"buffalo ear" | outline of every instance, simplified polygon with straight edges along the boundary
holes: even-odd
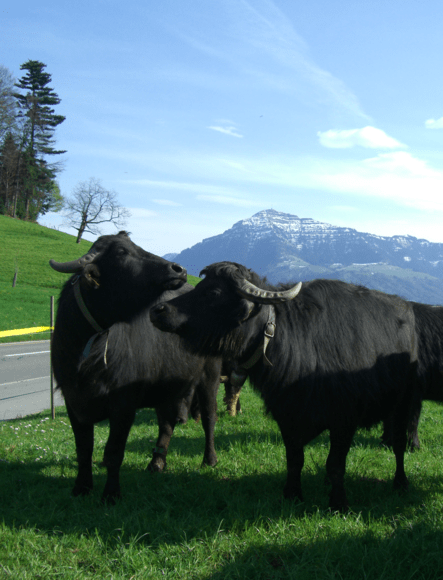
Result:
[[[82,276],[88,286],[95,289],[99,287],[100,270],[95,264],[91,263],[84,267],[82,272]]]

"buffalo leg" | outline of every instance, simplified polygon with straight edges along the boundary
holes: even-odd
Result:
[[[197,422],[201,419],[201,414],[199,401],[197,392],[195,395],[192,400],[191,403],[190,409],[190,413],[193,419]]]
[[[412,452],[416,449],[420,449],[420,443],[418,435],[418,426],[421,412],[422,408],[422,400],[420,394],[419,396],[415,390],[413,395],[407,428],[407,444]]]
[[[148,470],[152,472],[160,472],[164,470],[167,464],[166,459],[168,449],[173,433],[175,425],[177,422],[177,405],[171,405],[166,407],[157,407],[155,410],[157,415],[159,430],[159,435],[155,446],[153,450],[153,458],[148,466]]]
[[[102,499],[104,502],[115,503],[115,500],[121,497],[119,477],[120,468],[123,461],[126,442],[135,417],[135,407],[130,409],[122,409],[116,404],[115,411],[111,413],[110,420],[110,431],[104,454],[103,464],[107,469],[107,479],[103,493]]]
[[[91,423],[83,423],[79,421],[68,403],[66,403],[66,407],[73,431],[75,440],[78,465],[78,472],[74,487],[72,492],[74,496],[85,495],[89,494],[93,488],[92,465],[92,457],[94,442],[94,425]]]
[[[217,464],[217,457],[214,444],[214,434],[216,418],[216,400],[219,384],[219,379],[217,376],[211,388],[207,388],[203,383],[197,387],[203,428],[205,433],[205,447],[203,460],[203,464],[213,467]]]
[[[404,468],[404,455],[406,450],[407,436],[407,426],[406,422],[403,418],[404,413],[399,412],[394,415],[393,426],[393,449],[396,460],[396,470],[394,478],[394,489],[407,490],[409,484]]]
[[[224,384],[225,390],[225,395],[223,399],[226,405],[228,414],[231,416],[235,417],[239,411],[241,412],[240,398],[240,394],[242,386],[237,387],[232,384],[228,379]]]
[[[279,425],[285,447],[287,464],[287,480],[283,492],[284,497],[288,499],[298,499],[303,502],[303,497],[301,483],[301,474],[304,463],[304,446],[311,441],[323,431],[315,427],[311,427],[311,431],[305,428],[302,436],[294,430],[292,418],[277,416],[273,413],[274,417]]]
[[[407,444],[410,450],[412,451],[420,449],[420,443],[418,435],[418,427],[421,410],[421,404],[420,407],[417,411],[415,411],[408,424],[407,433]]]
[[[286,499],[298,499],[303,502],[303,497],[301,485],[301,473],[304,463],[304,451],[303,447],[292,447],[286,446],[287,472],[287,480],[283,490],[283,494]]]
[[[330,431],[330,449],[326,464],[327,477],[332,487],[330,494],[330,499],[329,504],[332,511],[347,511],[348,505],[344,484],[344,478],[346,466],[346,458],[350,448],[355,430],[354,429],[340,430],[334,429]]]
[[[181,424],[185,424],[187,421],[192,408],[192,403],[198,401],[198,399],[195,395],[196,388],[194,384],[183,397],[175,402],[175,406],[173,411],[170,411],[175,413],[175,417],[174,424],[180,423]]]
[[[420,443],[418,433],[418,427],[421,411],[422,401],[416,397],[411,406],[410,416],[407,427],[407,445],[411,451],[420,449]],[[391,448],[393,444],[393,415],[390,415],[383,423],[383,433],[381,438],[383,444]]]
[[[303,497],[301,483],[301,473],[304,463],[304,456],[303,441],[296,441],[291,433],[291,428],[287,431],[280,426],[286,452],[287,468],[287,480],[283,490],[283,494],[286,499],[298,499],[303,502]]]

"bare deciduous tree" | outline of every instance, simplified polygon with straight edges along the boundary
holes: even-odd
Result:
[[[127,219],[131,214],[127,209],[119,205],[116,192],[104,189],[99,179],[91,177],[88,181],[81,182],[75,187],[71,196],[66,199],[64,206],[64,214],[66,218],[66,224],[76,229],[78,233],[76,242],[79,243],[84,232],[88,232],[96,235],[101,233],[99,225],[106,223],[111,223],[120,228],[125,225]]]
[[[0,64],[0,141],[3,141],[6,135],[14,130],[16,122],[16,106],[13,94],[13,89],[15,80],[11,72],[7,68]]]

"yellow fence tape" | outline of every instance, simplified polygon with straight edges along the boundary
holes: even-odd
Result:
[[[12,330],[0,331],[0,338],[5,337],[16,336],[41,332],[51,330],[51,327],[31,327],[33,328],[16,329]]]

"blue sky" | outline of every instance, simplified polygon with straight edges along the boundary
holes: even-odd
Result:
[[[57,147],[67,150],[59,180],[62,193],[67,196],[79,182],[96,176],[106,188],[117,191],[121,203],[133,213],[126,226],[136,243],[157,254],[177,252],[231,227],[236,222],[268,208],[380,235],[407,234],[443,243],[443,90],[442,73],[443,35],[443,3],[439,0],[417,1],[297,0],[163,0],[156,2],[78,0],[74,4],[43,0],[37,3],[18,1],[0,10],[1,63],[20,79],[20,65],[28,59],[43,61],[52,77],[51,85],[62,100],[56,111],[67,119],[56,131]],[[63,219],[54,213],[40,218],[42,224],[60,227]]]

